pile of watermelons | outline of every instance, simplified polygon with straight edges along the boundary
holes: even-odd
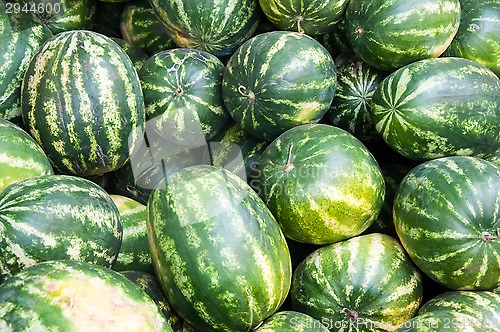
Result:
[[[500,28],[500,1],[493,0],[0,0],[0,331],[409,331],[500,331]]]

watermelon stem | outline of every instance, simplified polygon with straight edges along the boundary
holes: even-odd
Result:
[[[349,308],[343,308],[341,311],[341,313],[347,313],[347,317],[352,320],[357,320],[358,318],[358,313],[356,311],[348,309]]]
[[[484,242],[490,242],[491,240],[498,239],[500,236],[500,228],[497,228],[495,233],[497,234],[495,235],[490,234],[492,233],[487,232],[483,232],[481,236]]]
[[[179,85],[175,92],[175,93],[177,96],[181,96],[183,94],[183,90],[182,86]]]
[[[293,143],[291,143],[290,146],[288,153],[287,161],[284,167],[283,166],[283,171],[287,173],[292,170],[294,166],[293,165],[291,162],[292,152],[293,147]]]
[[[253,102],[255,99],[255,94],[250,90],[248,94],[246,92],[245,94],[246,88],[246,87],[242,85],[240,85],[237,90],[242,96],[247,98],[249,101]]]
[[[301,16],[299,16],[295,19],[297,20],[298,33],[302,34],[303,32],[304,34],[304,30],[301,27],[301,22],[305,19]]]

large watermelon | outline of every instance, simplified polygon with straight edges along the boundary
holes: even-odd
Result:
[[[435,58],[442,54],[450,44],[459,27],[460,19],[460,5],[459,0],[350,0],[347,7],[345,16],[346,30],[346,36],[354,52],[370,65],[383,70],[390,71],[418,60],[426,58]]]
[[[275,219],[256,193],[238,176],[228,171],[208,165],[200,165],[187,167],[169,174],[151,195],[147,205],[148,216],[147,221],[151,252],[156,273],[168,300],[176,312],[197,331],[247,331],[272,314],[282,305],[289,291],[291,279],[291,260],[285,239]]]
[[[139,79],[132,62],[125,52],[109,38],[95,32],[80,30],[59,33],[42,46],[32,60],[25,75],[22,90],[22,109],[24,122],[31,134],[42,147],[54,165],[61,173],[82,176],[89,176],[109,172],[124,165],[141,136],[145,119],[144,102]]]
[[[498,239],[500,226],[500,168],[492,163],[475,157],[455,156],[440,158],[423,163],[412,169],[401,182],[395,196],[393,209],[396,231],[403,245],[420,269],[437,282],[451,289],[460,290],[489,290],[500,285],[500,243]]]
[[[260,10],[257,0],[206,0],[202,2],[187,0],[150,0],[153,10],[171,38],[179,47],[199,49],[221,57],[229,55],[254,33],[259,22]]]
[[[10,278],[0,286],[0,330],[5,331],[63,331],[67,332],[88,331],[127,331],[156,332],[161,331],[172,332],[171,327],[154,302],[141,288],[120,274],[104,267],[88,263],[68,260],[43,262],[35,265]]]
[[[397,240],[387,235],[375,233],[356,237],[320,248],[307,257],[294,271],[291,291],[292,309],[305,313],[322,322],[332,331],[388,331],[393,330],[415,315],[421,303],[423,294],[422,279],[420,273]]]
[[[379,85],[372,98],[372,118],[377,130],[389,146],[407,158],[419,161],[451,155],[471,155],[481,157],[489,155],[500,147],[500,80],[492,71],[472,60],[449,57],[448,58],[426,59],[415,62],[393,72]]]
[[[86,179],[65,175],[45,175],[16,182],[0,190],[0,281],[38,262],[50,260],[69,259],[88,262],[111,267],[118,254],[122,238],[122,229],[119,213],[111,198],[101,187]]]
[[[327,244],[342,240],[359,234],[372,224],[382,207],[385,189],[384,180],[377,162],[363,144],[352,135],[339,128],[323,124],[309,124],[290,129],[273,141],[259,157],[250,184],[262,198],[276,218],[288,238],[301,242],[316,244]]]
[[[319,121],[327,111],[333,99],[336,87],[336,70],[334,61],[326,50],[319,42],[308,36],[297,32],[281,31],[274,31],[255,36],[240,47],[231,57],[226,65],[227,69],[224,73],[222,90],[225,104],[233,119],[246,131],[259,138],[271,141],[288,129],[298,125],[312,123]]]

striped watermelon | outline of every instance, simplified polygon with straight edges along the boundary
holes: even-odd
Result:
[[[315,244],[328,244],[352,237],[361,233],[373,223],[382,206],[385,188],[382,173],[376,161],[363,144],[352,135],[339,128],[323,124],[310,124],[292,128],[273,141],[260,156],[250,183],[267,205],[276,218],[288,238],[296,241]]]
[[[500,2],[497,0],[460,0],[461,10],[461,16],[460,25],[458,31],[444,55],[466,58],[476,61],[492,70],[498,76],[500,76],[500,40],[498,36],[500,36]]]
[[[227,121],[229,116],[224,107],[224,102],[222,98],[221,85],[224,66],[218,58],[208,52],[192,49],[182,49],[178,48],[157,53],[146,62],[139,72],[140,79],[146,106],[146,119],[154,119],[159,131],[175,131],[172,135],[181,142],[185,140],[191,140],[194,134],[189,132],[190,125],[186,122],[197,121],[207,140],[212,138],[220,131]]]
[[[122,229],[119,213],[111,198],[102,188],[86,179],[65,175],[48,175],[23,180],[12,184],[0,191],[0,281],[38,262],[59,259],[69,259],[88,262],[110,267],[116,259],[122,239]]]
[[[180,47],[198,49],[211,53],[217,56],[226,56],[231,54],[255,32],[259,21],[260,9],[257,0],[207,0],[202,3],[188,0],[150,0],[153,9],[159,20],[165,27],[167,32],[173,41]]]
[[[2,1],[0,4],[0,45],[2,45],[2,51],[0,54],[0,117],[20,124],[22,121],[20,100],[22,79],[31,59],[42,44],[53,35],[47,27],[38,23],[34,17],[23,12],[6,14],[6,2]]]
[[[21,1],[28,4],[28,9],[37,8],[34,12],[40,22],[46,25],[51,30],[54,35],[64,31],[75,30],[86,30],[91,29],[94,23],[96,7],[96,0],[40,0],[25,0]]]
[[[168,300],[177,313],[197,331],[247,331],[272,314],[282,305],[289,291],[291,276],[291,265],[290,256],[284,236],[272,215],[257,195],[244,181],[231,172],[208,165],[200,165],[187,167],[169,174],[149,198],[147,208],[148,214],[147,221],[151,252],[156,273]]]
[[[449,291],[438,295],[423,304],[419,311],[417,316],[401,325],[396,331],[485,331],[496,331],[500,330],[500,295],[487,291]]]
[[[120,31],[124,39],[132,43],[145,51],[148,55],[150,57],[157,53],[175,47],[174,43],[170,38],[165,29],[156,16],[150,4],[149,0],[138,0],[130,3],[126,6],[121,17]]]
[[[443,53],[450,44],[459,27],[460,19],[460,0],[350,0],[345,12],[346,36],[354,52],[370,65],[383,70],[392,71],[400,67],[421,59],[437,57]]]
[[[183,332],[183,322],[181,318],[174,312],[171,306],[165,298],[163,292],[159,283],[155,276],[145,272],[129,270],[120,272],[120,273],[140,287],[144,291],[151,297],[166,318],[169,324],[174,332]]]
[[[30,135],[18,126],[5,119],[0,118],[0,189],[12,183],[28,178],[53,174],[53,170],[49,160],[41,148]]]
[[[313,36],[321,34],[328,31],[343,18],[348,0],[330,0],[326,1],[314,0],[259,0],[260,7],[268,19],[281,30],[289,30],[304,33]]]
[[[326,50],[319,42],[304,34],[286,31],[274,31],[258,35],[246,42],[232,55],[227,64],[227,69],[224,73],[222,89],[225,104],[233,119],[246,131],[259,138],[271,141],[288,129],[303,124],[313,123],[319,121],[327,111],[333,99],[336,87],[336,70],[334,61]]]
[[[449,57],[444,58],[420,60],[397,70],[384,79],[375,92],[372,98],[372,118],[376,128],[386,143],[399,153],[410,159],[418,161],[453,155],[471,155],[481,157],[491,154],[500,147],[500,79],[486,67],[467,59]]]
[[[281,311],[274,314],[264,321],[263,324],[252,331],[259,332],[326,332],[330,331],[319,321],[304,313],[293,311]]]
[[[294,271],[291,292],[292,306],[293,310],[303,312],[319,320],[332,331],[382,331],[393,330],[416,314],[422,300],[423,292],[421,275],[397,240],[387,235],[375,233],[356,237],[320,248],[307,257]]]
[[[114,37],[110,38],[121,47],[130,58],[137,72],[139,71],[142,66],[149,58],[147,54],[140,48],[134,44],[126,40]]]
[[[459,290],[489,290],[500,285],[500,242],[497,238],[500,226],[500,168],[489,162],[475,157],[455,156],[435,159],[421,164],[412,169],[402,181],[395,195],[393,210],[395,227],[402,244],[420,269],[434,280],[450,289]]]
[[[122,225],[123,233],[122,240],[118,256],[113,265],[113,269],[117,271],[124,271],[129,270],[140,271],[148,273],[154,273],[153,269],[151,257],[149,250],[149,244],[147,236],[146,217],[146,207],[145,205],[130,198],[120,195],[112,194],[110,196],[119,211],[120,219]]]
[[[50,261],[37,264],[17,274],[0,285],[0,330],[5,331],[138,331],[144,332],[172,331],[168,323],[152,299],[138,286],[120,274],[104,267],[88,263],[68,260],[61,261]]]
[[[375,127],[371,118],[370,105],[373,94],[382,81],[385,77],[386,73],[371,66],[349,51],[342,54],[335,59],[337,70],[337,90],[326,116],[330,123],[349,132],[362,141],[378,140],[380,137]]]
[[[139,79],[131,60],[123,50],[109,38],[96,32],[77,30],[58,34],[42,46],[32,60],[25,75],[22,90],[22,109],[24,122],[31,134],[42,147],[57,170],[64,174],[88,176],[109,172],[124,165],[140,137],[145,118],[144,101]]]

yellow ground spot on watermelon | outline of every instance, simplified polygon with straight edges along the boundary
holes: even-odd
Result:
[[[295,118],[298,124],[299,123],[310,123],[313,115],[315,119],[316,117],[316,113],[320,111],[326,107],[324,104],[316,101],[309,101],[311,102],[307,102],[297,103],[295,104],[299,112],[297,114]]]

